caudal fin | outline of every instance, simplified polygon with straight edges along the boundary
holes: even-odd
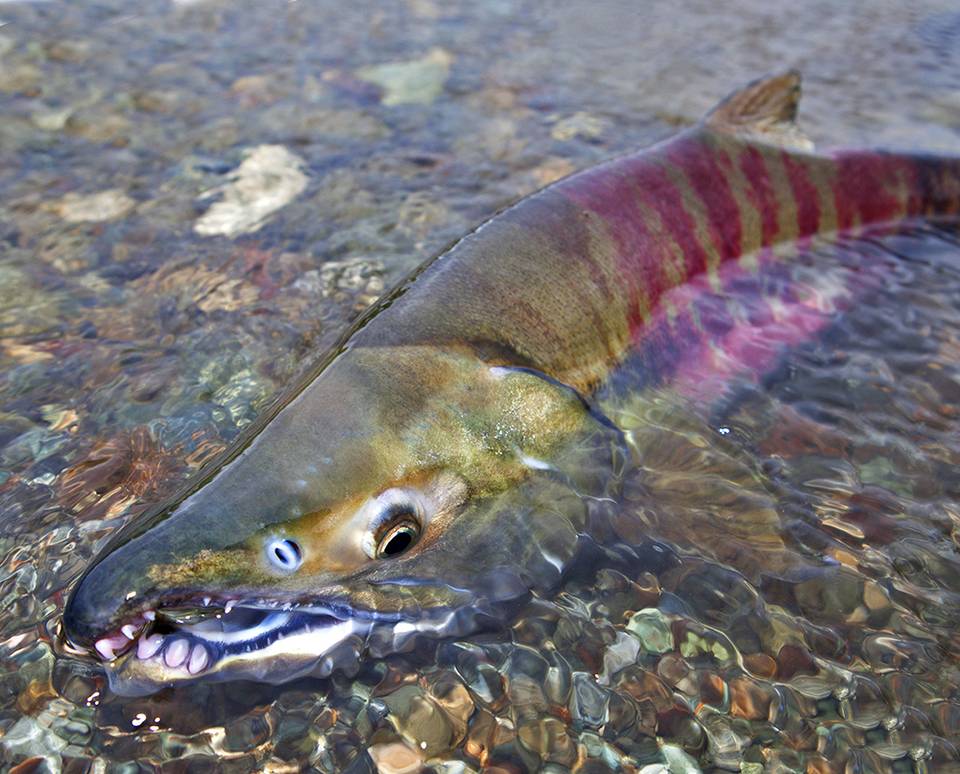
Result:
[[[801,77],[798,71],[790,70],[761,78],[734,92],[717,105],[704,119],[704,124],[714,131],[744,136],[769,144],[808,151],[813,149],[813,144],[795,123],[801,94]]]

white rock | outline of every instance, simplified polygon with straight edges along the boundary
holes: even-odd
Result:
[[[197,221],[194,227],[195,232],[204,236],[222,235],[230,237],[258,231],[270,216],[286,205],[305,190],[308,180],[302,169],[304,161],[281,145],[260,145],[247,152],[245,159],[230,175],[230,182],[201,194],[201,199],[222,194],[222,198],[211,206]]]
[[[91,222],[102,222],[120,218],[128,214],[135,206],[137,202],[118,189],[109,189],[93,194],[85,194],[71,193],[66,195],[54,206],[54,210],[65,220],[72,223]]]

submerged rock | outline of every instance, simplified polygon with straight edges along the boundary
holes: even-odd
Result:
[[[231,237],[259,230],[269,217],[300,195],[307,186],[308,178],[302,169],[304,164],[302,159],[280,145],[260,145],[249,151],[244,160],[231,174],[228,184],[210,190],[201,195],[201,200],[222,195],[194,225],[195,232],[204,236],[221,235]]]
[[[100,222],[119,219],[130,213],[136,205],[136,201],[129,197],[121,189],[110,189],[92,194],[69,193],[54,206],[54,210],[68,223]]]
[[[430,104],[439,96],[447,79],[453,56],[443,49],[435,48],[422,58],[410,61],[389,63],[364,67],[355,72],[360,79],[379,86],[383,91],[382,104],[387,105],[416,104]]]

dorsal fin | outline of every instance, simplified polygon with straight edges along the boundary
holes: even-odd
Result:
[[[751,137],[759,141],[794,149],[813,150],[813,144],[795,124],[801,89],[801,77],[798,71],[790,70],[785,72],[761,78],[734,92],[716,106],[704,119],[704,124],[715,131]]]

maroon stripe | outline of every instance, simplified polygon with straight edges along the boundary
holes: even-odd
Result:
[[[745,192],[761,218],[762,228],[762,246],[769,246],[773,244],[779,230],[777,214],[777,201],[765,162],[762,154],[756,147],[748,146],[744,150],[740,158],[740,167],[749,184]]]
[[[579,175],[569,183],[561,184],[559,190],[580,209],[585,226],[589,226],[592,218],[600,219],[602,229],[613,242],[616,252],[614,269],[627,290],[630,312],[628,323],[632,334],[643,325],[639,305],[640,297],[647,297],[651,306],[667,288],[662,264],[667,259],[666,250],[648,230],[638,200],[636,184],[631,170],[620,163],[614,166],[602,167]]]
[[[710,237],[722,260],[740,256],[742,249],[742,227],[740,210],[729,181],[730,162],[724,157],[718,157],[718,153],[699,139],[686,142],[671,143],[667,150],[667,158],[685,173],[690,185],[694,192],[704,204]]]
[[[816,185],[811,181],[807,165],[801,160],[794,157],[787,151],[783,151],[781,157],[792,188],[796,205],[798,233],[801,237],[815,234],[819,227],[821,212],[820,208],[819,195]]]
[[[860,223],[889,221],[900,217],[904,214],[904,203],[889,187],[891,181],[896,181],[900,173],[906,172],[907,167],[898,163],[897,159],[885,155],[849,152],[838,154],[835,158],[837,173],[834,184],[834,195],[839,229],[846,229]]]

